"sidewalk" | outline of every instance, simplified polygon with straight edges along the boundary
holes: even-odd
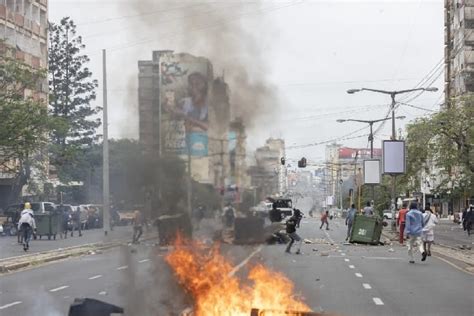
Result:
[[[455,248],[460,249],[460,246],[467,246],[472,248],[470,249],[474,249],[474,235],[468,236],[467,234],[459,224],[455,224],[452,220],[441,219],[435,229],[435,244],[443,246]]]
[[[82,237],[78,237],[77,232],[74,232],[74,237],[67,236],[67,239],[60,239],[58,235],[57,240],[40,239],[30,241],[30,250],[26,253],[31,254],[63,248],[88,244],[102,242],[108,242],[131,239],[133,228],[130,226],[122,226],[118,227],[114,227],[114,231],[109,232],[108,236],[104,236],[103,229],[84,230]],[[26,255],[21,245],[17,243],[17,237],[0,237],[0,259],[23,255]]]

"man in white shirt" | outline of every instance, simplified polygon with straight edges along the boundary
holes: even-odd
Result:
[[[36,225],[35,220],[33,216],[33,213],[30,208],[29,210],[26,206],[27,203],[25,203],[25,209],[26,210],[22,211],[21,216],[18,223],[18,229],[21,233],[23,237],[23,248],[25,252],[29,249],[29,243],[33,231],[36,230]]]

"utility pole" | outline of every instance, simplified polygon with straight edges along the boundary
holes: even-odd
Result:
[[[186,134],[187,159],[187,173],[186,182],[187,188],[186,192],[187,204],[187,210],[190,217],[192,216],[192,167],[191,148],[190,135]]]
[[[435,87],[429,87],[425,88],[417,88],[404,90],[392,91],[383,90],[367,88],[355,89],[351,89],[347,90],[347,93],[352,94],[363,91],[373,92],[378,93],[390,95],[391,99],[392,125],[392,135],[391,139],[396,140],[395,115],[396,100],[395,99],[397,95],[402,94],[418,91],[436,92],[439,89]],[[392,215],[391,226],[392,230],[396,230],[395,220],[396,206],[396,175],[392,175],[391,201],[391,211]]]
[[[109,181],[109,159],[108,136],[108,120],[107,97],[107,84],[106,61],[106,50],[104,49],[102,50],[103,60],[103,224],[104,234],[107,235],[110,228],[110,212]]]

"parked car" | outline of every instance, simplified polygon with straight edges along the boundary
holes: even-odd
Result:
[[[383,213],[383,218],[386,219],[392,219],[392,214],[391,210],[384,210]]]
[[[32,211],[33,209],[34,214],[39,214],[52,213],[55,211],[56,207],[54,203],[50,202],[32,202],[31,205]]]

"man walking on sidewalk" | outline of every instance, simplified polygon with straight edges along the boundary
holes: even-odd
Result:
[[[415,251],[415,247],[417,247],[422,255],[422,261],[425,261],[427,255],[424,249],[421,236],[422,236],[423,224],[423,215],[417,208],[417,203],[411,203],[409,212],[406,214],[405,227],[406,225],[404,233],[406,237],[409,238],[408,249],[409,263],[415,263],[413,253]]]
[[[399,242],[402,246],[403,245],[404,239],[405,224],[406,214],[408,212],[406,203],[404,203],[402,208],[399,212],[397,223],[399,227]]]

